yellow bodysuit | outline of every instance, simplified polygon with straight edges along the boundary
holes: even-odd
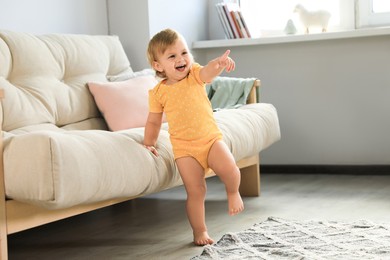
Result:
[[[206,171],[208,168],[208,155],[212,145],[218,140],[222,139],[222,134],[215,121],[211,105],[205,90],[205,83],[201,81],[199,74],[201,67],[198,63],[194,63],[187,77],[180,81],[172,85],[166,85],[164,80],[159,83],[156,87],[149,91],[149,106],[150,112],[159,113],[164,112],[168,123],[170,138],[173,148],[175,160],[182,157],[190,156],[195,158],[202,166]]]

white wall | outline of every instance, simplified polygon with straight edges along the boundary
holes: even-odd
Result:
[[[103,34],[107,34],[108,30],[106,10],[106,0],[0,0],[0,29],[27,32],[38,34],[50,33]]]
[[[146,51],[148,42],[153,35],[163,29],[168,28],[172,28],[180,31],[190,44],[194,41],[199,40],[205,40],[207,37],[207,29],[208,19],[206,11],[207,9],[207,0],[134,0],[108,0],[109,20],[109,30],[110,34],[118,35],[130,60],[133,70],[140,70],[149,67],[146,57]]]
[[[390,36],[383,36],[310,42],[263,45],[231,48],[232,56],[236,62],[236,70],[230,75],[244,77],[259,77],[262,82],[262,101],[274,104],[279,114],[282,136],[281,140],[262,153],[262,164],[300,164],[359,165],[390,164],[390,75],[389,71],[390,49]],[[221,48],[201,51],[207,60],[215,57],[225,50]]]
[[[147,67],[146,50],[147,43],[150,37],[148,6],[148,1],[142,0],[143,1],[135,0],[107,0],[109,32],[110,35],[118,35],[122,43],[126,53],[129,58],[132,68],[136,71]]]

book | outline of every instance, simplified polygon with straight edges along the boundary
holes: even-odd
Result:
[[[240,36],[237,30],[237,28],[233,19],[232,15],[231,15],[227,5],[226,3],[224,4],[222,4],[222,6],[224,10],[225,15],[228,21],[228,22],[233,34],[233,38],[240,38]]]
[[[229,23],[225,14],[225,12],[221,3],[217,4],[215,6],[217,10],[218,16],[224,30],[225,36],[229,39],[234,39],[234,36],[231,28],[230,27]]]
[[[243,16],[240,10],[239,13],[238,11],[240,17],[245,31],[246,31],[248,38],[251,38],[251,35],[247,25]]]
[[[238,25],[241,36],[241,38],[249,38],[243,24],[240,16],[239,11],[233,11],[237,25]]]
[[[224,29],[226,37],[229,39],[247,38],[251,38],[250,33],[247,26],[238,4],[236,3],[217,3],[216,6],[220,20]]]

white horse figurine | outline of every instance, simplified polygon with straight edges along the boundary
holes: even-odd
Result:
[[[322,32],[326,32],[331,14],[327,11],[323,10],[313,11],[309,11],[305,9],[302,5],[299,4],[295,7],[294,12],[298,13],[298,14],[303,25],[306,33],[309,33],[309,28],[312,27],[320,27],[322,30]]]

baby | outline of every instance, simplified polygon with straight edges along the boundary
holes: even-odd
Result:
[[[149,42],[147,53],[150,65],[163,80],[156,85],[149,93],[149,113],[145,129],[144,146],[157,157],[159,149],[155,148],[162,122],[163,113],[165,113],[169,128],[170,140],[172,144],[174,157],[187,193],[186,209],[188,218],[193,231],[193,242],[197,245],[204,245],[214,243],[208,233],[205,221],[205,205],[206,187],[205,174],[208,169],[212,169],[225,185],[228,202],[228,211],[230,215],[235,215],[241,212],[244,208],[243,202],[239,192],[240,178],[240,172],[230,151],[222,139],[222,134],[215,121],[210,103],[205,90],[205,84],[210,82],[224,71],[230,72],[235,69],[235,62],[229,57],[230,51],[228,50],[221,56],[208,62],[204,67],[195,62],[184,38],[177,32],[168,28],[156,34]]]

